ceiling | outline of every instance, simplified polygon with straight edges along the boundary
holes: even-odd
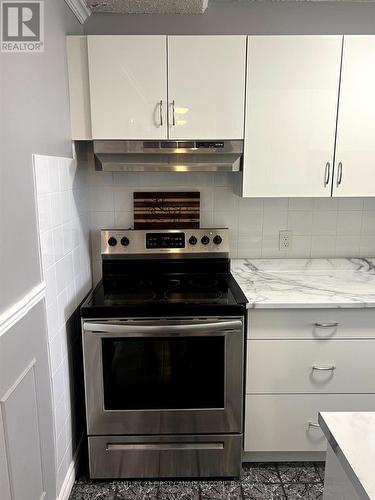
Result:
[[[94,12],[103,12],[127,14],[204,14],[209,2],[219,1],[221,0],[85,0],[88,7]],[[375,0],[284,0],[285,1],[330,1],[341,2],[346,1],[357,2],[361,1],[374,2]],[[246,0],[249,1],[257,1],[255,0]],[[275,0],[278,1],[284,1],[282,0]]]
[[[202,14],[206,9],[209,0],[86,0],[87,5],[94,12],[107,12],[127,14],[170,14],[174,13],[181,14]]]

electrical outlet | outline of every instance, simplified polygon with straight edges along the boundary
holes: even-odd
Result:
[[[292,238],[293,234],[292,231],[288,230],[283,230],[279,231],[279,250],[281,251],[290,249],[292,246]]]

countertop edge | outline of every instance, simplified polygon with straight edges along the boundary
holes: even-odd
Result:
[[[355,490],[361,499],[366,500],[373,500],[368,494],[349,462],[337,441],[336,440],[333,433],[324,419],[325,413],[333,413],[331,412],[319,412],[318,421],[325,436],[327,440],[334,452],[336,456],[343,468],[349,480],[352,484]]]
[[[249,298],[245,308],[249,310],[262,309],[331,309],[361,309],[365,308],[368,309],[375,308],[375,303],[361,303],[349,302],[345,303],[325,302],[308,302],[304,303],[286,302],[281,303],[263,302],[251,302]]]

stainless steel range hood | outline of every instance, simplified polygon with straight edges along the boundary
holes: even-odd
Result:
[[[122,141],[101,140],[93,142],[96,170],[107,171],[149,171],[160,172],[164,171],[179,172],[194,171],[198,172],[207,171],[239,171],[241,167],[243,151],[243,140],[221,141]]]

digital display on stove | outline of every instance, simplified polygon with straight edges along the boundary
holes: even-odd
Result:
[[[146,249],[164,249],[185,248],[185,233],[146,233]]]

